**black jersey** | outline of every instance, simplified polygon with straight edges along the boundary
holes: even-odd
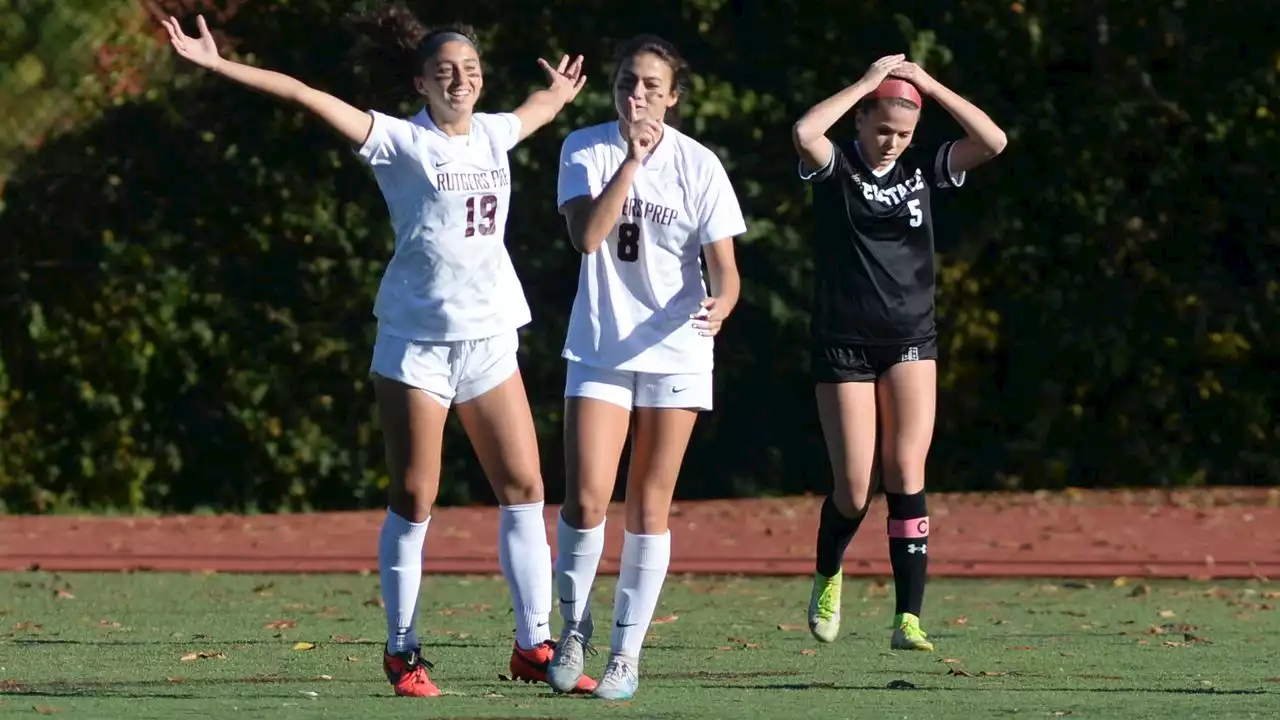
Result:
[[[801,177],[812,184],[815,221],[813,248],[815,263],[814,311],[811,328],[815,341],[828,343],[893,344],[935,339],[935,260],[930,190],[959,187],[964,181],[964,173],[953,177],[948,164],[953,141],[924,148],[907,148],[890,168],[878,175],[868,166],[854,142],[833,145],[832,159],[824,169],[809,174],[801,162]]]

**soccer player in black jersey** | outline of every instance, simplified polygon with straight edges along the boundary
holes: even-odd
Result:
[[[812,363],[818,409],[834,477],[833,490],[821,506],[809,624],[816,639],[831,643],[839,633],[842,558],[866,511],[879,478],[887,498],[889,549],[897,594],[892,649],[933,650],[919,620],[927,567],[928,515],[925,498],[925,464],[933,433],[936,399],[935,264],[930,195],[962,186],[966,172],[997,156],[1007,144],[1004,132],[984,113],[898,54],[878,59],[860,80],[810,109],[792,128],[801,178],[812,185],[816,232],[813,242],[816,270]],[[921,147],[911,144],[925,96],[949,112],[965,131],[964,138]],[[825,133],[852,108],[858,133],[851,141],[833,142]]]

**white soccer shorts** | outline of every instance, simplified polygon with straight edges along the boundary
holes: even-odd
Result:
[[[424,391],[447,408],[452,404],[467,402],[495,388],[517,372],[519,339],[517,331],[513,330],[484,339],[446,342],[416,341],[396,337],[379,332],[375,344],[370,372]]]
[[[690,374],[664,374],[600,368],[569,360],[566,376],[565,396],[591,398],[615,404],[630,410],[636,407],[679,408],[692,408],[709,411],[713,408],[713,372]]]

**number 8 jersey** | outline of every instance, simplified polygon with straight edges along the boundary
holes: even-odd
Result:
[[[600,368],[664,374],[709,372],[713,366],[713,338],[700,336],[690,323],[709,290],[704,285],[701,246],[745,233],[745,222],[736,196],[721,162],[712,151],[671,126],[663,126],[663,137],[636,173],[621,215],[599,249],[581,258],[577,289],[562,357]],[[626,159],[628,148],[615,121],[573,131],[562,144],[558,185],[558,207],[581,196],[598,197]]]
[[[395,250],[381,281],[374,309],[381,331],[400,338],[419,341],[448,342],[489,338],[528,324],[532,315],[505,245],[505,229],[510,205],[511,183],[508,151],[517,143],[522,123],[513,113],[473,114],[468,136],[445,136],[424,110],[406,120],[371,111],[373,123],[369,136],[357,152],[371,167],[386,202],[395,234]]]

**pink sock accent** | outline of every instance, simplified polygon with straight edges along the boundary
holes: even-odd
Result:
[[[929,533],[929,520],[927,516],[905,520],[888,519],[888,536],[892,538],[918,539],[928,537]]]

